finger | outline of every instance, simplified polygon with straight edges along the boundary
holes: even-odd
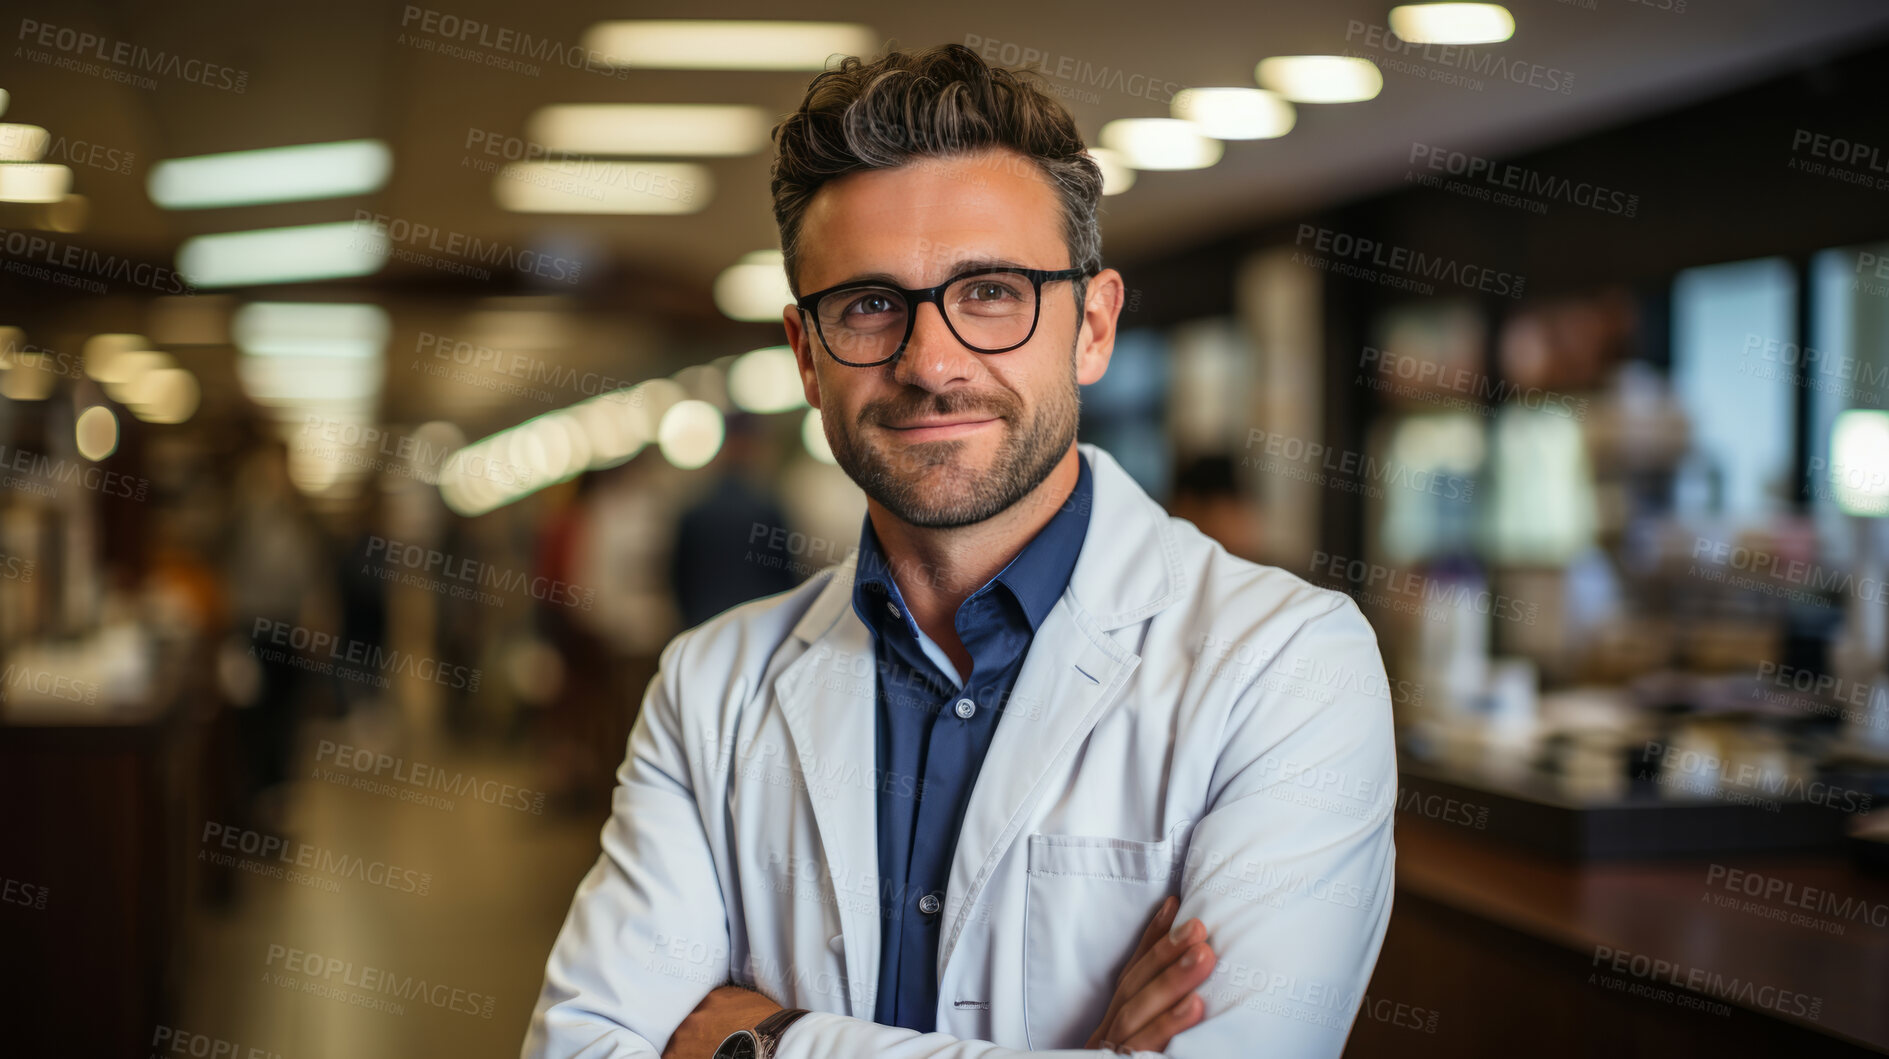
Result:
[[[1168,1048],[1172,1037],[1195,1025],[1204,1013],[1204,1002],[1196,993],[1190,993],[1122,1042],[1125,1046],[1136,1051],[1145,1050],[1163,1052]]]
[[[1117,994],[1131,996],[1174,962],[1187,947],[1205,939],[1205,927],[1197,917],[1191,917],[1178,928],[1178,939],[1173,931],[1160,937],[1150,949],[1137,960],[1131,962],[1120,980]]]
[[[1187,947],[1182,957],[1164,970],[1146,986],[1132,994],[1117,1013],[1111,1028],[1115,1035],[1109,1039],[1122,1039],[1136,1032],[1186,997],[1209,977],[1215,964],[1215,954],[1205,942],[1199,942]]]
[[[1117,985],[1100,1025],[1089,1039],[1088,1046],[1093,1048],[1102,1036],[1103,1028],[1110,1026],[1120,1007],[1131,991],[1125,992],[1119,987],[1130,971],[1158,941],[1170,932],[1173,917],[1178,913],[1179,900],[1177,896],[1169,895],[1163,902],[1149,922],[1134,951],[1117,977]]]
[[[1163,902],[1149,922],[1124,970],[1140,959],[1163,937],[1169,932],[1174,915],[1178,912],[1179,898],[1170,894]]]

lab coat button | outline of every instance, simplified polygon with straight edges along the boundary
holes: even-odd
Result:
[[[829,939],[828,946],[830,950],[836,954],[843,953],[843,935],[835,935]]]
[[[919,898],[918,907],[922,914],[931,915],[937,913],[941,904],[940,900],[936,894],[928,893]]]

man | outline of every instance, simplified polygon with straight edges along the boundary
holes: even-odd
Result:
[[[954,45],[867,62],[850,58],[815,79],[801,108],[776,128],[775,207],[794,304],[783,315],[806,391],[839,463],[869,498],[858,550],[794,590],[727,610],[669,644],[633,731],[598,863],[582,883],[550,959],[525,1056],[1005,1057],[1021,1051],[1110,1048],[1148,1057],[1338,1056],[1382,942],[1390,910],[1395,771],[1388,691],[1373,632],[1347,597],[1231,556],[1187,522],[1169,517],[1100,449],[1076,442],[1079,387],[1105,374],[1124,292],[1120,275],[1099,265],[1099,173],[1061,107],[1025,80]]]

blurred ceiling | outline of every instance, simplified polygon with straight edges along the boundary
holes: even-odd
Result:
[[[27,39],[29,23],[54,25],[247,72],[241,93],[166,76],[143,88],[31,58],[14,45],[0,83],[13,97],[3,120],[44,125],[54,135],[130,156],[120,173],[100,164],[76,165],[74,190],[91,200],[90,220],[76,242],[169,263],[181,239],[200,233],[354,219],[357,210],[664,276],[701,291],[742,254],[776,244],[767,190],[768,154],[706,160],[716,187],[706,211],[688,216],[553,216],[505,212],[494,201],[492,174],[474,168],[483,136],[521,136],[530,113],[550,103],[635,101],[753,103],[780,114],[795,106],[811,73],[634,70],[621,77],[547,64],[535,72],[499,69],[476,43],[454,57],[427,49],[418,19],[448,15],[576,46],[590,24],[612,18],[781,18],[779,4],[731,2],[693,7],[624,2],[508,3],[485,1],[124,4],[64,0],[11,6],[10,30]],[[1335,106],[1301,105],[1297,128],[1281,140],[1229,143],[1223,161],[1206,171],[1142,173],[1132,191],[1106,199],[1105,240],[1112,261],[1158,253],[1216,233],[1355,196],[1401,179],[1413,142],[1490,155],[1510,153],[1677,106],[1872,42],[1889,33],[1889,5],[1877,0],[1598,0],[1511,2],[1519,28],[1509,42],[1488,47],[1519,68],[1553,71],[1566,92],[1484,77],[1479,87],[1447,83],[1452,61],[1394,56],[1367,39],[1365,27],[1384,25],[1390,2],[1274,0],[1205,4],[976,2],[893,5],[836,2],[796,7],[791,17],[861,22],[899,46],[988,40],[1044,53],[1047,65],[1105,67],[1159,83],[1252,86],[1256,61],[1279,54],[1352,52],[1383,66],[1386,87],[1375,101]],[[395,150],[393,179],[380,194],[320,202],[166,213],[149,203],[143,181],[151,163],[170,157],[363,137],[385,139]],[[1088,140],[1112,118],[1166,116],[1167,105],[1124,90],[1073,84],[1066,100]],[[383,275],[396,276],[420,267],[390,260]]]

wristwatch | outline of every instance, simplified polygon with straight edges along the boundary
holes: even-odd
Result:
[[[712,1059],[771,1059],[778,1048],[781,1037],[791,1024],[810,1011],[796,1008],[779,1010],[765,1018],[752,1030],[745,1029],[737,1031],[724,1039],[713,1054]]]

